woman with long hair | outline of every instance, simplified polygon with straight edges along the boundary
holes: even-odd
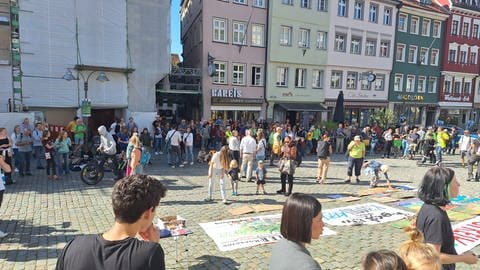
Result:
[[[284,139],[284,143],[281,149],[281,154],[280,152],[281,159],[279,163],[280,176],[281,182],[281,189],[277,191],[277,194],[283,194],[288,197],[292,192],[293,188],[293,182],[296,165],[295,165],[297,154],[297,149],[295,141],[289,135]],[[286,189],[286,185],[287,179],[289,184],[288,191]]]
[[[43,134],[42,143],[44,148],[46,163],[46,173],[48,177],[48,179],[53,180],[58,180],[59,178],[57,175],[57,171],[55,159],[55,146],[52,138],[51,137],[51,132],[47,130]]]
[[[213,155],[209,165],[208,178],[208,197],[204,200],[208,202],[212,201],[213,186],[213,182],[217,180],[219,181],[221,197],[224,204],[228,204],[229,203],[226,198],[226,194],[225,189],[224,180],[226,173],[229,169],[230,158],[228,152],[228,146],[224,145],[220,150]]]
[[[65,131],[61,131],[63,132],[60,132],[58,137],[55,142],[55,147],[58,154],[57,165],[58,171],[58,175],[62,175],[62,170],[65,175],[69,173],[68,162],[68,155],[70,151],[70,146],[71,148],[72,144],[67,132]]]

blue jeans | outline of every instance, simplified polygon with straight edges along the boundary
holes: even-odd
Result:
[[[370,145],[370,155],[374,155],[375,153],[376,142],[371,142]]]
[[[442,156],[443,148],[440,146],[436,146],[435,151],[437,155],[437,162],[442,162]]]
[[[33,146],[34,154],[35,152],[36,164],[37,168],[39,167],[43,167],[42,163],[42,159],[43,160],[45,159],[44,148],[43,146]]]
[[[161,152],[162,150],[162,146],[164,143],[164,139],[162,138],[155,138],[155,145],[154,152]]]
[[[30,164],[32,152],[19,152],[19,171],[22,176],[25,173],[30,173]]]
[[[62,175],[62,171],[64,175],[69,173],[68,162],[68,153],[56,153],[57,160],[58,160],[56,164],[57,164],[58,175]]]
[[[191,146],[185,146],[186,156],[185,161],[191,160],[190,161],[190,162],[194,162],[193,145]]]
[[[18,148],[13,148],[13,157],[14,163],[13,163],[15,168],[19,169],[21,157],[20,156],[20,152],[19,154]]]

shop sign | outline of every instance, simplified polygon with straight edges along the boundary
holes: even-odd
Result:
[[[212,97],[212,104],[261,104],[265,101],[262,99],[252,99],[232,98],[226,98]]]
[[[401,94],[397,96],[397,100],[408,101],[424,101],[424,96],[422,95],[412,95],[408,94],[402,95]]]
[[[358,92],[354,92],[350,91],[351,92],[347,92],[347,97],[352,98],[369,98],[369,94],[367,93]]]
[[[234,89],[211,89],[211,97],[226,98],[241,98],[242,96],[242,91],[236,88],[232,88]]]
[[[468,96],[457,96],[445,95],[444,98],[445,101],[467,101],[467,103],[470,99],[470,97]]]
[[[81,103],[81,107],[82,117],[91,117],[91,100],[87,99],[82,99]]]

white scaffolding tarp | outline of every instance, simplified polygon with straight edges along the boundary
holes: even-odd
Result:
[[[51,0],[43,1],[22,1],[20,8],[20,38],[22,54],[23,85],[24,103],[30,106],[71,107],[78,107],[79,99],[84,97],[83,84],[83,79],[74,72],[75,77],[80,77],[80,81],[66,81],[61,78],[65,73],[67,68],[72,68],[77,64],[93,66],[127,68],[126,36],[126,0],[79,0],[75,1]],[[127,107],[127,77],[122,73],[110,73],[106,73],[110,80],[102,84],[95,80],[97,73],[90,77],[88,97],[92,100],[93,107]],[[76,21],[78,21],[78,50],[76,38]],[[83,71],[87,76],[90,71]]]
[[[8,99],[13,97],[12,88],[12,67],[10,66],[4,66],[0,65],[0,112],[7,112],[8,110]]]

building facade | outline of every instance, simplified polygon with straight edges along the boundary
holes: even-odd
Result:
[[[90,122],[92,130],[98,125],[112,122],[115,116],[123,117],[129,112],[155,112],[155,84],[169,72],[170,42],[168,37],[170,33],[169,20],[170,1],[157,0],[153,1],[139,0],[129,1],[105,0],[65,1],[53,0],[48,2],[36,1],[11,1],[19,4],[17,12],[19,17],[18,34],[18,50],[12,45],[12,60],[21,61],[19,74],[11,73],[14,83],[9,88],[10,95],[0,96],[0,100],[7,100],[11,98],[24,109],[42,111],[50,124],[63,125],[76,115],[87,116],[86,111],[82,112],[78,109],[88,100],[91,105]],[[15,84],[18,80],[21,86]]]
[[[201,72],[201,117],[205,120],[213,119],[252,120],[265,119],[265,56],[267,41],[266,37],[267,25],[267,10],[268,4],[266,0],[215,0],[205,1],[183,0],[181,6],[181,30],[183,49],[184,68],[199,68]]]
[[[435,118],[438,108],[440,69],[442,58],[442,49],[445,26],[445,21],[448,16],[448,11],[442,7],[427,1],[420,2],[408,0],[402,0],[396,26],[393,67],[390,79],[389,102],[389,109],[394,111],[397,116],[404,119],[410,124],[426,126],[435,124]]]
[[[329,12],[330,7],[327,0],[308,0],[304,1],[283,0],[279,1],[270,1],[268,24],[268,38],[269,42],[267,52],[267,74],[266,95],[268,103],[267,119],[283,122],[287,119],[293,122],[299,120],[306,124],[320,111],[326,109],[320,104],[324,104],[326,83],[325,81],[326,73]]]
[[[330,24],[328,38],[328,58],[326,92],[326,104],[332,113],[339,92],[343,91],[345,100],[344,104],[346,121],[363,125],[367,124],[369,120],[369,115],[372,110],[387,107],[388,92],[390,81],[390,73],[392,69],[393,49],[395,34],[395,25],[397,13],[397,1],[345,0],[331,1]]]
[[[13,80],[12,71],[13,73],[12,64],[12,40],[18,41],[17,36],[19,31],[15,32],[18,22],[18,16],[12,13],[18,13],[16,8],[16,3],[11,4],[10,0],[0,0],[0,112],[7,112],[13,104],[12,99]]]
[[[446,24],[441,75],[440,82],[441,89],[440,90],[439,100],[440,112],[438,118],[442,123],[450,125],[465,125],[472,119],[475,121],[477,117],[473,110],[474,95],[475,91],[474,87],[478,85],[479,65],[480,27],[480,2],[473,0],[455,0],[444,4],[450,6],[450,15]]]

